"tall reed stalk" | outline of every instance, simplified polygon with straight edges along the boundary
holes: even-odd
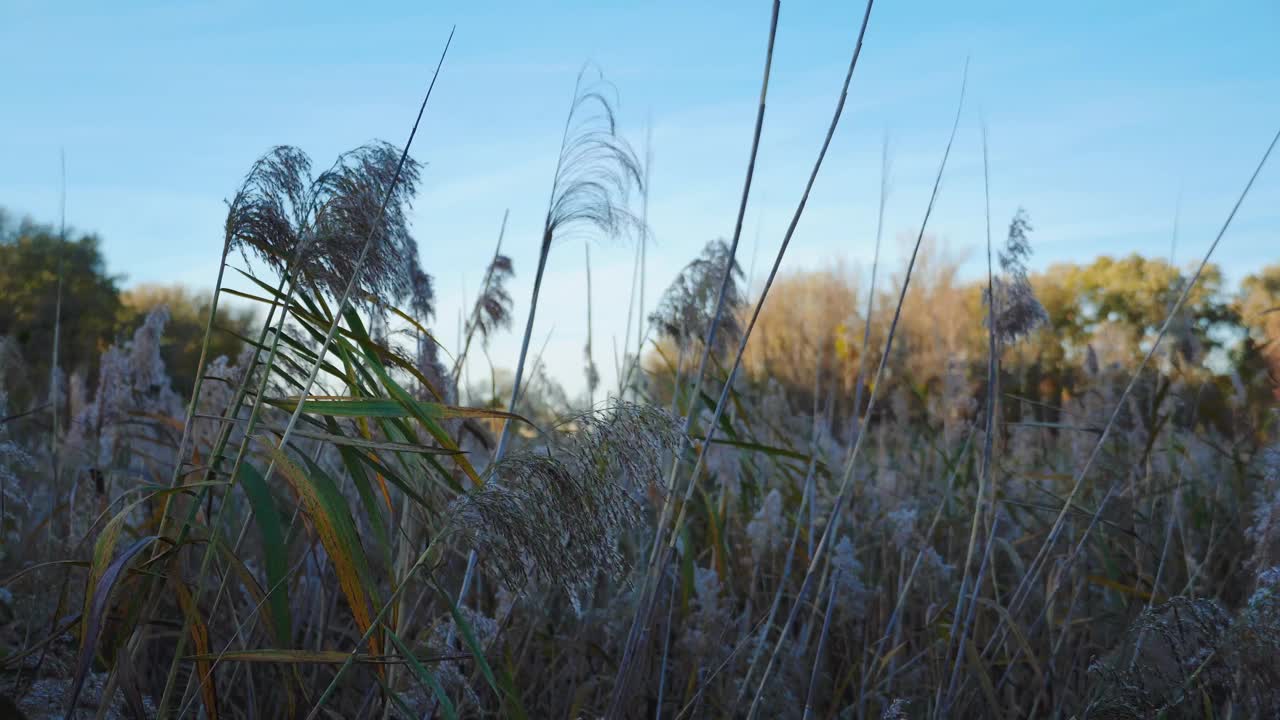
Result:
[[[953,701],[969,631],[976,608],[990,549],[990,533],[985,543],[981,564],[974,581],[971,598],[966,598],[965,591],[974,550],[978,543],[979,527],[988,491],[992,494],[992,503],[986,507],[989,512],[994,510],[994,490],[992,482],[993,439],[997,431],[995,410],[998,399],[999,355],[996,318],[996,295],[992,258],[989,167],[987,132],[984,124],[982,133],[985,225],[986,229],[988,357],[986,401],[984,411],[984,445],[977,492],[975,496],[969,538],[953,615],[952,627],[960,627],[960,632],[949,645],[954,659],[946,694],[935,703],[935,710],[941,718]]]
[[[654,567],[662,572],[675,550],[676,540],[683,525],[699,474],[705,462],[706,451],[712,442],[722,416],[746,347],[788,247],[801,218],[829,147],[842,116],[853,74],[860,55],[874,0],[869,0],[864,13],[850,61],[831,121],[791,221],[786,231],[770,272],[753,311],[751,319],[743,333],[714,411],[706,431],[706,437],[701,446],[667,542]],[[649,608],[642,606],[636,620],[648,621]],[[709,353],[709,345],[704,351],[704,356]],[[764,674],[766,679],[769,671],[767,666]]]
[[[727,288],[732,279],[743,222],[752,184],[762,131],[781,0],[773,0],[761,87],[746,172],[733,234],[714,312],[708,327],[702,355],[693,384],[692,400],[683,425],[683,435],[687,437],[692,427],[696,399],[699,394],[708,359],[724,309],[724,299]],[[631,626],[615,678],[615,686],[608,717],[619,717],[629,694],[628,689],[631,678],[633,660],[650,615],[650,607],[657,589],[654,574],[660,572],[656,554],[664,536],[664,527],[671,511],[671,500],[674,489],[675,474],[679,466],[680,449],[673,455],[671,475],[667,481],[664,501],[653,540],[648,577],[641,589],[639,605]]]
[[[50,464],[54,488],[48,526],[48,537],[52,540],[54,528],[53,516],[56,512],[57,498],[61,496],[59,474],[59,442],[61,430],[59,411],[60,404],[58,382],[60,352],[59,345],[61,330],[64,277],[64,257],[66,250],[66,170],[65,151],[60,151],[61,178],[59,239],[56,295],[50,369],[50,386],[49,395],[51,410],[52,430],[50,436],[51,447]],[[6,488],[0,488],[0,520],[4,519]],[[68,535],[72,534],[68,523]]]
[[[1005,612],[999,616],[979,657],[984,659],[1001,646],[1012,629],[1010,624],[1021,610],[1044,567],[1048,554],[1060,536],[1066,515],[1073,508],[1075,499],[1082,490],[1086,475],[1099,454],[1143,371],[1157,351],[1191,292],[1203,274],[1212,255],[1229,228],[1280,139],[1279,129],[1270,142],[1189,281],[1183,282],[1181,291],[1166,313],[1160,328],[1148,351],[1131,374],[1083,464],[1074,477],[1072,489],[1027,571],[1011,595]],[[1123,480],[1117,479],[1109,485],[1080,536],[1067,556],[1059,566],[1059,572],[1064,573],[1074,564]],[[1030,630],[1035,630],[1044,622],[1060,586],[1051,588]],[[1022,656],[1023,648],[1019,643],[999,685],[1003,686],[1013,665]],[[1074,596],[1070,607],[1076,606]]]
[[[539,248],[539,258],[530,299],[530,305],[515,372],[508,411],[515,414],[521,395],[523,376],[535,320],[542,282],[551,248],[556,238],[578,227],[594,228],[607,235],[615,235],[636,221],[625,206],[631,188],[643,184],[638,161],[628,144],[618,135],[613,105],[601,87],[582,85],[588,68],[584,67],[578,76],[563,131]],[[473,549],[469,554],[458,596],[458,605],[463,605],[473,577],[478,557]],[[495,465],[502,460],[510,443],[512,422],[505,422],[492,461]]]
[[[586,294],[586,311],[587,334],[584,352],[585,370],[589,407],[594,407],[595,401],[595,391],[599,383],[598,369],[595,364],[593,349],[593,325],[592,310],[593,298],[591,276],[590,245],[584,241]]]
[[[838,514],[847,500],[857,459],[866,436],[866,432],[859,432],[849,456],[836,500],[833,504],[829,518],[808,567],[796,601],[789,616],[783,626],[779,638],[754,698],[748,717],[754,717],[759,709],[764,689],[775,661],[787,640],[788,633],[801,607],[801,601],[805,596],[821,564],[824,553],[836,524]],[[965,78],[962,82],[960,99],[948,142],[934,183],[929,202],[908,263],[903,283],[889,328],[880,361],[873,379],[867,409],[863,416],[862,427],[872,415],[879,397],[880,381],[891,353],[895,334],[910,283],[911,275],[940,188],[941,182],[959,124],[967,80],[967,65],[966,61]]]
[[[880,187],[873,259],[870,275],[865,318],[854,387],[855,392],[853,409],[850,419],[849,445],[860,431],[860,417],[864,388],[864,376],[870,345],[871,326],[875,305],[875,296],[885,212],[889,188],[889,138],[886,132],[882,142]]]
[[[1083,464],[1075,475],[1072,487],[1039,550],[1012,594],[1008,606],[1008,615],[1001,616],[983,653],[984,658],[1001,642],[1007,628],[1007,618],[1016,617],[1036,584],[1052,548],[1058,540],[1065,525],[1066,516],[1075,505],[1084,486],[1087,474],[1100,454],[1140,376],[1154,356],[1192,290],[1200,280],[1211,257],[1224,236],[1280,139],[1278,130],[1265,151],[1189,281],[1185,283],[1175,302],[1167,314],[1148,350],[1132,373]],[[1113,492],[1108,492],[1093,513],[1082,536],[1067,559],[1068,566],[1075,560],[1090,532],[1096,524]],[[1044,606],[1050,605],[1047,598]]]

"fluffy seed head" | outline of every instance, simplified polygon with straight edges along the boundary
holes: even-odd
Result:
[[[339,296],[354,275],[364,244],[369,243],[353,298],[395,303],[410,297],[412,310],[423,319],[432,316],[434,299],[430,279],[419,267],[417,246],[409,230],[407,215],[420,178],[421,165],[409,157],[400,169],[401,151],[394,146],[380,140],[343,153],[328,170],[313,178],[311,161],[303,151],[290,146],[276,146],[254,164],[230,204],[225,226],[227,248],[255,255],[279,273],[291,268],[328,293]]]
[[[553,238],[564,238],[577,229],[593,228],[609,236],[616,236],[631,228],[643,230],[640,221],[626,208],[630,191],[643,185],[640,162],[629,144],[618,134],[615,115],[616,93],[598,71],[585,66],[579,74],[561,145],[551,200],[544,230],[544,243],[550,243]]]
[[[715,311],[720,288],[727,269],[729,273],[729,281],[725,289],[724,305],[715,343],[718,350],[739,340],[741,330],[737,310],[744,302],[741,285],[743,278],[742,269],[735,260],[730,268],[729,246],[722,238],[707,243],[700,256],[685,267],[661,297],[657,310],[649,317],[661,333],[679,342],[704,340]]]
[[[994,330],[1004,344],[1012,344],[1048,322],[1048,314],[1035,295],[1028,277],[1026,262],[1032,253],[1028,237],[1031,227],[1024,211],[1019,209],[1010,224],[1005,246],[998,254],[1001,276],[993,279],[993,286],[988,292],[985,301],[990,304],[994,293]]]
[[[641,508],[633,489],[661,480],[661,457],[674,445],[679,433],[672,417],[658,408],[621,402],[606,409],[574,419],[576,429],[550,441],[545,451],[511,455],[496,465],[484,486],[457,499],[450,510],[451,526],[494,563],[505,585],[520,591],[531,578],[564,590],[577,607],[600,572],[619,580],[625,572],[625,560],[615,543],[619,535],[639,523]]]

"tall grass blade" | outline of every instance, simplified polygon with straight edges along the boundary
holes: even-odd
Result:
[[[185,617],[193,648],[198,654],[207,656],[210,651],[208,626],[201,616],[194,597],[177,576],[171,576],[170,584],[178,598],[179,605]],[[196,670],[199,676],[200,691],[207,717],[211,720],[215,720],[219,717],[217,700],[218,696],[215,679],[210,661],[206,659],[196,659]]]
[[[967,77],[967,62],[962,84],[959,103],[947,145],[933,187],[930,199],[908,263],[904,279],[877,369],[872,382],[872,391],[869,397],[867,410],[863,413],[864,421],[872,416],[879,395],[876,391],[881,387],[880,381],[892,350],[894,337],[923,237],[936,200],[958,126],[964,99]],[[847,500],[855,465],[867,433],[863,431],[858,433],[848,458],[837,498],[833,504],[827,524],[810,561],[801,590],[801,596],[810,585],[835,527],[838,514]],[[770,665],[780,652],[796,613],[794,609],[782,629],[782,636],[774,649]],[[767,666],[749,716],[755,716],[771,668]]]
[[[125,572],[128,565],[137,555],[157,540],[158,536],[145,536],[135,541],[103,569],[87,603],[87,610],[82,617],[83,628],[81,645],[77,658],[74,676],[68,690],[65,714],[71,718],[78,704],[80,694],[92,663],[105,616],[109,608],[112,592]],[[102,702],[109,702],[110,694],[102,698]]]
[[[268,439],[260,441],[293,489],[314,527],[332,563],[341,588],[357,626],[363,632],[372,629],[372,606],[377,607],[377,598],[367,560],[360,537],[345,501],[339,490],[328,477],[322,474],[307,474]],[[369,642],[374,655],[381,654],[381,645],[376,636]]]
[[[288,571],[287,546],[282,520],[265,480],[251,464],[246,463],[240,466],[239,483],[247,497],[255,521],[259,529],[265,561],[265,567],[268,591],[267,596],[276,633],[276,641],[280,647],[289,647],[292,643],[292,621],[286,576]]]
[[[423,665],[399,636],[394,632],[388,632],[388,637],[397,648],[404,659],[410,666],[418,680],[431,689],[446,720],[456,720],[457,716],[455,708],[447,693],[433,674]]]
[[[738,243],[752,184],[762,131],[781,0],[773,0],[762,80],[747,167],[725,271],[712,320],[707,329],[707,338],[694,385],[693,398],[698,396],[710,349],[713,345],[724,303],[724,295],[732,276]],[[650,615],[649,606],[657,589],[654,573],[660,571],[656,555],[664,537],[664,529],[671,509],[670,497],[674,488],[674,475],[679,464],[678,453],[673,461],[672,476],[667,485],[668,500],[664,502],[653,541],[649,576],[641,590],[639,605],[631,626],[616,676],[614,692],[607,718],[621,716],[628,694],[634,657]],[[693,412],[691,408],[684,425],[685,434],[691,429]]]

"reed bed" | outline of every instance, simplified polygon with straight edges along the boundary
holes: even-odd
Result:
[[[537,357],[526,371],[542,276],[570,238],[590,243],[602,236],[636,241],[636,274],[643,277],[650,153],[633,153],[616,118],[616,91],[592,68],[578,76],[559,146],[520,351],[509,384],[464,382],[468,358],[514,322],[506,219],[456,348],[445,348],[435,335],[432,278],[422,267],[408,217],[422,181],[411,147],[378,142],[344,153],[319,175],[302,149],[271,147],[232,193],[205,341],[225,331],[212,323],[219,300],[254,304],[261,322],[239,357],[200,357],[190,398],[177,397],[159,352],[168,316],[161,309],[103,354],[91,394],[77,408],[55,398],[50,408],[10,408],[0,387],[0,474],[4,487],[3,691],[27,717],[575,717],[1019,718],[1274,717],[1280,709],[1275,659],[1280,643],[1280,449],[1267,376],[1213,366],[1195,346],[1195,301],[1233,211],[1200,263],[1164,289],[1161,322],[1127,362],[1100,362],[1092,344],[1064,361],[1071,386],[1031,397],[1043,342],[1056,320],[1037,293],[1047,280],[1028,271],[1033,227],[1021,212],[994,238],[988,210],[988,271],[954,319],[977,340],[972,353],[933,363],[934,375],[921,376],[923,324],[946,290],[926,274],[929,220],[962,115],[964,88],[927,207],[921,208],[909,260],[896,278],[880,278],[879,244],[868,293],[847,293],[839,338],[825,331],[784,372],[768,373],[771,289],[790,297],[782,264],[850,95],[864,36],[875,33],[871,2],[849,35],[851,57],[830,123],[762,290],[745,287],[737,253],[761,136],[780,4],[774,2],[742,197],[732,237],[709,243],[660,298],[629,313],[617,387],[600,390],[593,337],[586,338],[587,403],[532,400],[548,376]],[[890,168],[886,142],[880,225]]]

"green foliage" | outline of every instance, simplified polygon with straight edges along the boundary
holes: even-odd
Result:
[[[1052,307],[1046,302],[1056,335],[1064,335],[1073,343],[1084,342],[1102,323],[1112,323],[1122,329],[1123,336],[1135,345],[1157,332],[1185,283],[1184,272],[1163,259],[1143,257],[1135,254],[1119,259],[1103,256],[1086,265],[1068,264],[1054,265],[1036,278],[1036,291],[1051,297]],[[1235,321],[1225,298],[1221,268],[1212,264],[1207,267],[1187,299],[1184,312],[1196,319],[1197,332],[1203,342],[1215,342],[1205,331],[1210,325]]]
[[[1048,325],[1007,350],[1001,368],[1001,391],[1057,407],[1081,389],[1084,369],[1091,354],[1104,366],[1132,367],[1157,334],[1188,275],[1164,259],[1133,255],[1121,258],[1101,257],[1087,263],[1059,263],[1029,278],[1036,297],[1047,312]],[[1157,369],[1170,378],[1208,382],[1178,388],[1201,412],[1184,414],[1180,419],[1213,421],[1225,430],[1223,393],[1243,392],[1251,399],[1243,405],[1252,408],[1280,387],[1280,264],[1246,277],[1238,289],[1227,286],[1219,266],[1208,265],[1166,337],[1167,359]],[[778,279],[747,350],[744,366],[751,382],[774,383],[794,409],[812,408],[816,388],[838,431],[852,414],[853,386],[861,358],[865,310],[856,279],[840,267],[791,273]],[[936,402],[946,386],[961,377],[974,399],[981,395],[980,380],[985,374],[984,280],[960,281],[958,261],[927,245],[921,252],[885,381],[922,402]],[[677,364],[688,374],[691,352],[681,357],[676,345],[664,339],[645,363],[659,401],[668,402]],[[871,320],[869,352],[874,356],[881,344],[893,309],[891,290],[878,296]],[[1010,404],[1011,419],[1018,419],[1019,405]],[[1044,408],[1027,408],[1046,421]]]
[[[69,231],[64,241],[55,228],[25,220],[16,225],[6,225],[0,217],[0,324],[0,337],[9,336],[16,343],[25,366],[25,377],[5,377],[13,408],[24,408],[42,398],[49,385],[55,327],[59,333],[58,366],[65,372],[82,371],[89,379],[95,376],[99,355],[116,336],[120,306],[118,284],[122,278],[108,274],[97,236]],[[6,365],[5,374],[21,372],[19,368]],[[61,285],[61,313],[57,312]]]
[[[1280,399],[1280,264],[1272,264],[1245,278],[1242,282],[1237,308],[1241,322],[1248,334],[1243,342],[1238,364],[1267,374],[1272,387],[1276,389],[1275,397]]]
[[[161,352],[175,391],[184,398],[190,395],[210,307],[210,297],[179,285],[143,285],[121,291],[122,276],[108,273],[99,236],[68,231],[65,241],[54,227],[25,220],[14,225],[0,214],[0,326],[0,337],[8,336],[16,345],[22,364],[5,364],[3,380],[14,408],[25,408],[44,400],[48,392],[55,327],[58,334],[58,367],[66,376],[79,371],[91,387],[96,382],[99,355],[112,342],[132,335],[153,308],[165,304],[170,312]],[[253,310],[243,306],[230,308],[220,304],[208,350],[210,360],[223,354],[233,360],[244,347],[238,336],[248,335],[254,324]]]

